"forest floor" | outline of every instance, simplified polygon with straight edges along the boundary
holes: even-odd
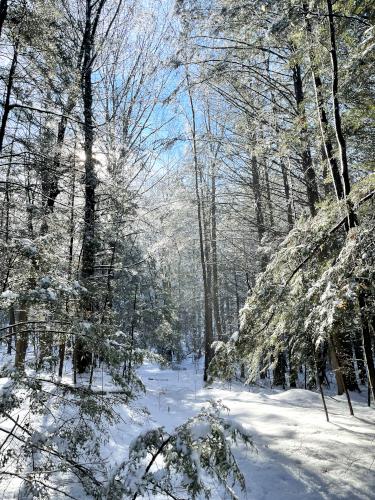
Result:
[[[319,394],[301,389],[283,391],[218,383],[204,387],[201,369],[185,361],[180,370],[160,369],[157,365],[146,364],[138,371],[146,387],[146,394],[141,400],[137,400],[137,407],[144,405],[149,410],[149,417],[135,417],[131,426],[125,418],[122,429],[117,426],[111,432],[111,438],[106,446],[107,452],[113,461],[121,462],[127,454],[128,446],[131,439],[147,427],[164,425],[168,432],[196,413],[211,400],[220,401],[229,409],[231,418],[240,423],[253,438],[256,451],[241,445],[235,447],[235,456],[246,479],[246,492],[238,492],[240,500],[269,500],[368,499],[375,498],[375,410],[366,406],[366,394],[352,394],[355,417],[350,416],[345,397],[326,396],[330,422],[326,421]],[[226,499],[220,489],[212,488],[212,500]]]
[[[256,449],[237,443],[232,450],[246,479],[246,492],[236,491],[240,500],[308,500],[331,499],[364,500],[375,499],[375,410],[366,406],[366,394],[352,394],[355,417],[350,417],[345,398],[331,395],[326,396],[330,422],[326,421],[319,394],[301,389],[294,389],[286,391],[234,384],[215,383],[205,386],[202,379],[202,368],[187,360],[177,369],[162,369],[157,364],[146,363],[138,371],[147,391],[129,406],[119,406],[115,409],[121,419],[109,429],[109,439],[103,446],[103,457],[112,470],[127,458],[130,443],[139,434],[150,428],[164,426],[169,432],[197,413],[212,400],[221,402],[228,408],[230,418],[244,427],[253,440]],[[19,499],[17,492],[20,483],[11,479],[0,493],[0,500]],[[66,481],[58,485],[80,500],[88,500],[75,482]],[[218,485],[211,484],[211,500],[228,499]],[[167,497],[150,495],[151,500],[161,500]],[[101,387],[100,376],[93,386]],[[52,498],[59,500],[66,497],[57,494]]]

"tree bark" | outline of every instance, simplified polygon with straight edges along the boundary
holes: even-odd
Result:
[[[325,161],[327,162],[332,179],[337,199],[339,200],[344,198],[344,191],[341,179],[340,172],[333,146],[329,133],[329,122],[324,102],[322,81],[317,68],[313,51],[311,47],[312,40],[310,42],[309,56],[311,67],[315,96],[316,105],[318,114],[319,126],[321,134]],[[305,19],[305,23],[307,31],[310,36],[312,35],[312,28],[308,16],[308,6],[303,4]]]
[[[285,161],[281,161],[281,169],[283,180],[284,189],[285,195],[287,202],[287,217],[288,229],[289,231],[293,228],[294,224],[293,210],[292,201],[290,193],[290,188],[288,174],[286,166],[284,162]]]
[[[367,367],[368,377],[368,383],[374,400],[375,402],[375,370],[373,352],[372,350],[371,333],[369,320],[366,315],[366,296],[364,291],[359,293],[358,297],[359,305],[361,313],[362,325],[362,339],[363,349],[365,357]]]
[[[11,325],[13,325],[16,323],[15,316],[14,306],[12,304],[9,309],[9,323],[10,327],[9,328],[9,335],[7,341],[8,345],[7,350],[7,354],[10,355],[12,351],[12,339],[16,332],[15,327]]]
[[[19,42],[17,40],[14,47],[13,57],[9,71],[8,80],[6,87],[5,94],[5,98],[3,106],[3,113],[0,126],[0,153],[3,150],[5,134],[9,113],[11,109],[10,101],[12,92],[15,73],[17,65],[18,57],[18,46]]]
[[[73,256],[74,240],[74,216],[75,194],[75,178],[76,174],[75,169],[75,164],[73,164],[72,178],[71,193],[70,210],[69,231],[68,265],[68,280],[70,281],[72,277]],[[58,371],[59,377],[62,377],[65,358],[66,344],[64,336],[60,341],[59,348],[59,366]],[[69,313],[69,302],[67,299],[66,304],[66,312]],[[76,356],[74,352],[73,357]]]
[[[81,277],[88,291],[82,302],[83,315],[86,319],[90,319],[95,306],[92,294],[92,278],[95,268],[95,256],[96,252],[95,241],[96,232],[95,229],[95,209],[96,199],[95,194],[97,182],[93,156],[94,131],[93,122],[93,94],[92,83],[93,41],[92,23],[93,9],[92,0],[86,0],[86,16],[83,49],[84,54],[83,59],[83,70],[82,81],[84,117],[84,141],[85,161],[84,165],[85,173],[85,196],[84,219],[81,264]],[[76,342],[76,348],[75,357],[78,374],[86,371],[91,361],[91,353],[86,350],[82,338],[77,337]]]
[[[277,358],[273,372],[273,385],[278,386],[282,386],[284,390],[285,389],[286,381],[285,377],[286,367],[285,356],[284,352],[282,352],[278,354]]]
[[[216,180],[215,163],[212,167],[211,184],[211,243],[212,265],[212,292],[214,316],[215,321],[217,338],[221,341],[223,338],[223,333],[220,310],[219,291],[218,266],[217,259],[217,231],[216,208]]]
[[[204,345],[205,349],[204,374],[204,381],[208,381],[208,370],[212,357],[212,347],[211,347],[213,340],[211,296],[208,280],[208,263],[206,262],[206,258],[204,242],[204,225],[201,195],[200,194],[200,188],[198,156],[197,146],[195,109],[190,86],[189,75],[186,76],[188,90],[188,94],[192,118],[192,137],[193,159],[195,178],[195,188],[197,208],[197,214],[199,235],[200,257],[201,262],[203,283],[204,303],[205,329]]]
[[[342,395],[345,391],[345,384],[338,360],[336,352],[333,346],[334,345],[330,345],[330,352],[332,368],[335,374],[336,381],[337,387],[337,391],[338,395]]]
[[[252,185],[255,203],[256,221],[257,226],[258,238],[259,244],[263,237],[265,232],[264,217],[262,200],[259,170],[258,165],[257,158],[253,153],[251,160]],[[263,264],[262,267],[263,270]]]
[[[339,80],[336,40],[334,20],[331,0],[326,0],[326,3],[328,11],[330,42],[330,51],[332,71],[332,96],[334,120],[336,138],[338,147],[341,171],[341,177],[344,199],[346,199],[348,214],[348,228],[350,229],[358,224],[357,218],[348,199],[347,198],[350,192],[350,181],[348,165],[346,141],[343,133],[341,120],[340,105],[338,97],[338,78]]]
[[[0,36],[1,38],[3,26],[6,19],[7,13],[8,4],[7,0],[1,0],[0,3]]]
[[[267,165],[265,165],[265,170],[264,168],[265,176],[265,181],[266,187],[267,199],[269,218],[269,226],[272,228],[274,224],[273,206],[272,201],[271,190],[269,178],[269,173]]]
[[[355,362],[358,382],[362,385],[365,385],[367,381],[366,364],[365,364],[363,344],[362,341],[362,335],[356,335],[352,342],[354,357],[355,355]]]
[[[300,121],[300,136],[302,163],[302,169],[306,185],[307,200],[310,212],[313,217],[316,213],[316,205],[319,200],[319,194],[316,180],[315,171],[313,166],[310,148],[308,142],[307,120],[304,105],[304,95],[302,78],[300,65],[296,64],[293,68],[293,78],[298,117]]]
[[[317,110],[318,110],[320,127],[325,156],[332,177],[335,190],[336,198],[339,200],[344,198],[344,193],[338,164],[334,152],[333,146],[328,132],[329,128],[327,114],[324,106],[324,102],[322,94],[322,82],[320,76],[315,73],[314,69],[312,70]]]
[[[15,366],[18,371],[23,371],[25,367],[25,361],[28,342],[28,336],[27,313],[27,307],[25,303],[21,303],[19,308],[16,312],[16,319],[17,323],[22,323],[21,327],[17,333],[17,336],[15,352]]]

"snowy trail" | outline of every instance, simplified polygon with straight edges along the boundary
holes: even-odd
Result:
[[[282,392],[253,388],[247,389],[240,385],[231,386],[216,383],[211,387],[203,387],[201,371],[197,371],[192,365],[186,365],[184,370],[159,369],[156,365],[146,364],[138,371],[147,389],[146,395],[136,402],[136,406],[146,406],[151,416],[134,415],[134,420],[130,424],[128,410],[123,425],[113,428],[111,438],[107,446],[107,453],[113,462],[121,462],[127,454],[129,442],[142,430],[148,427],[163,425],[169,431],[196,413],[210,400],[219,400],[230,409],[230,417],[241,423],[252,436],[258,453],[240,446],[236,450],[236,456],[247,481],[247,493],[241,493],[240,498],[245,500],[356,499],[366,500],[375,498],[375,411],[365,405],[364,397],[358,396],[354,402],[355,417],[349,416],[345,400],[340,397],[327,398],[331,422],[326,422],[319,395],[315,393],[298,389]],[[220,492],[213,492],[213,500],[224,498]]]
[[[164,426],[169,432],[197,413],[211,400],[220,401],[230,410],[229,417],[242,425],[252,437],[257,452],[240,444],[234,448],[235,456],[246,479],[246,492],[238,492],[240,500],[375,500],[375,410],[366,406],[365,395],[352,395],[355,418],[349,415],[345,397],[326,397],[331,422],[326,422],[319,394],[297,388],[285,392],[253,387],[247,388],[239,384],[230,385],[217,382],[204,388],[201,370],[186,361],[181,370],[161,369],[155,364],[145,364],[138,371],[146,387],[146,394],[128,406],[119,406],[115,409],[122,419],[109,429],[109,439],[103,447],[103,457],[107,464],[114,468],[128,457],[129,444],[140,433],[151,427]],[[8,500],[18,498],[19,482],[12,480],[0,494],[0,499]],[[88,500],[75,480],[65,478],[63,482],[67,490],[76,498]],[[212,500],[227,500],[222,492],[212,484]],[[166,500],[165,496],[151,496],[151,500]],[[57,495],[54,499],[59,500],[65,497]],[[101,383],[98,377],[98,389]]]

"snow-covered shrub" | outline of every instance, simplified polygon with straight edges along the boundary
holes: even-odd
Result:
[[[114,473],[106,496],[112,500],[130,498],[134,500],[139,496],[147,494],[164,494],[175,499],[178,491],[187,494],[189,498],[194,499],[202,493],[207,499],[212,498],[208,477],[220,483],[231,498],[236,499],[235,487],[236,483],[244,491],[245,481],[231,450],[231,444],[239,439],[248,445],[253,445],[249,436],[239,425],[221,414],[226,408],[219,403],[212,403],[209,407],[203,410],[197,415],[175,429],[173,433],[169,433],[162,427],[146,431],[137,437],[130,446],[129,459],[122,463]]]

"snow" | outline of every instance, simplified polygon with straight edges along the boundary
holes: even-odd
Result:
[[[236,343],[238,340],[239,336],[239,332],[237,331],[235,331],[232,335],[230,340],[232,341],[230,342]]]
[[[210,432],[211,430],[211,425],[207,422],[201,422],[197,421],[199,422],[194,422],[191,427],[191,435],[193,439],[193,440],[197,440],[205,438]]]
[[[137,371],[146,387],[146,393],[129,406],[122,405],[115,408],[121,419],[109,429],[109,439],[102,445],[103,460],[111,465],[112,472],[128,458],[129,448],[137,436],[152,428],[163,426],[169,432],[208,405],[211,400],[220,401],[229,411],[224,413],[232,425],[243,429],[252,437],[256,451],[240,443],[234,445],[233,451],[246,480],[246,492],[235,490],[240,500],[333,500],[337,499],[362,500],[374,498],[375,480],[375,410],[367,407],[365,394],[353,395],[354,418],[350,416],[344,397],[327,395],[326,399],[331,422],[326,422],[319,394],[301,389],[282,391],[239,384],[227,384],[216,382],[205,387],[202,380],[202,366],[188,359],[178,370],[162,369],[156,364],[146,363]],[[196,438],[203,437],[209,432],[209,424],[199,422],[193,425],[193,432]],[[76,484],[70,484],[64,479],[65,490],[79,499],[86,500]],[[15,487],[0,491],[0,500],[10,500],[17,497]],[[217,485],[211,484],[213,500],[223,500],[227,498]],[[143,499],[163,500],[168,497],[144,494]],[[101,387],[100,374],[92,387]],[[8,379],[0,379],[6,389]],[[52,497],[58,500],[64,497],[57,494]],[[163,474],[163,463],[157,473]]]
[[[146,387],[146,395],[136,402],[137,407],[142,405],[148,409],[149,415],[136,415],[131,423],[124,418],[124,425],[111,429],[111,438],[106,446],[106,455],[112,457],[113,463],[120,463],[126,457],[130,440],[145,429],[162,425],[168,432],[194,415],[211,400],[220,401],[229,409],[229,417],[232,423],[242,428],[252,436],[257,452],[236,444],[235,456],[246,479],[247,493],[236,492],[241,500],[297,500],[341,499],[354,500],[374,498],[375,478],[375,410],[366,406],[365,395],[352,395],[355,416],[351,417],[344,397],[326,397],[331,422],[326,422],[319,393],[299,389],[281,391],[217,383],[204,387],[202,380],[202,371],[186,361],[182,370],[162,369],[153,364],[146,364],[138,371]],[[203,436],[209,429],[197,423],[196,433]],[[225,496],[213,494],[213,500],[225,500]],[[160,500],[167,497],[159,496]]]
[[[16,300],[18,297],[18,293],[12,291],[8,289],[1,293],[1,297],[2,299],[6,299],[12,301]]]

